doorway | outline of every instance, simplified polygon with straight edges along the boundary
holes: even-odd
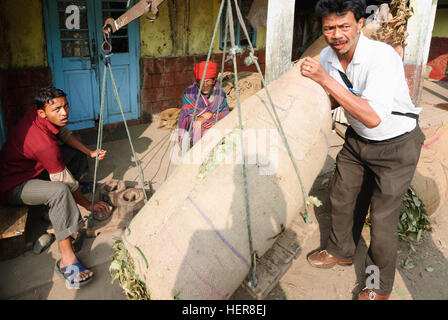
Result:
[[[91,0],[44,0],[44,14],[48,57],[53,79],[53,84],[66,92],[70,107],[69,130],[78,130],[94,127],[95,123],[99,119],[101,91],[104,71],[103,54],[101,47],[103,40],[102,26],[105,20],[110,17],[116,19],[127,10],[127,0],[111,0],[107,1]],[[111,64],[126,120],[138,119],[140,113],[140,97],[139,64],[140,46],[139,23],[137,19],[112,35],[112,49]],[[115,97],[111,80],[108,73],[105,96],[104,109],[104,123],[109,124],[122,121],[121,113]]]

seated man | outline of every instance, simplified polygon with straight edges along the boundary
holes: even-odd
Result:
[[[225,93],[216,81],[217,64],[210,61],[207,68],[201,93],[197,106],[195,116],[195,120],[191,129],[190,134],[193,144],[197,142],[204,134],[211,127],[219,120],[223,118],[230,112],[227,105]],[[179,132],[179,141],[181,145],[184,133],[189,131],[199,91],[202,76],[203,76],[206,64],[206,60],[194,66],[194,74],[196,79],[195,83],[188,87],[185,91],[183,97],[182,107],[178,122]]]
[[[87,283],[93,278],[93,272],[87,269],[77,258],[72,247],[71,236],[81,230],[84,224],[77,205],[78,204],[90,211],[91,203],[82,194],[78,182],[67,167],[69,165],[76,170],[75,177],[79,177],[86,169],[86,163],[82,163],[79,151],[88,154],[92,157],[96,157],[96,151],[91,151],[77,139],[65,127],[68,121],[69,107],[64,91],[52,87],[41,89],[36,98],[36,107],[27,112],[10,134],[0,153],[0,203],[15,205],[45,205],[49,207],[49,218],[52,224],[62,257],[57,263],[58,272],[66,279],[70,278],[74,282],[72,286],[79,286]],[[107,204],[101,201],[95,201],[93,210],[102,216],[111,214]],[[61,149],[58,143],[58,138],[64,141],[68,145]],[[104,150],[99,150],[99,159],[103,159],[106,153]],[[80,151],[69,148],[72,147]]]

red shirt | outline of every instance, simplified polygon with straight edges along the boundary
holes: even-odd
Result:
[[[47,170],[49,174],[53,174],[58,173],[64,170],[65,166],[62,160],[60,149],[57,140],[58,128],[47,120],[40,117],[37,113],[37,107],[26,113],[15,128],[10,133],[8,138],[0,153],[0,203],[6,204],[8,200],[12,195],[12,190],[17,186],[39,175],[42,171]]]

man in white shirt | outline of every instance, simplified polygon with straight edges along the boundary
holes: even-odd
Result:
[[[301,68],[302,74],[320,84],[330,96],[333,108],[342,106],[350,125],[347,131],[344,145],[337,157],[335,173],[332,180],[330,196],[332,212],[332,228],[326,248],[308,255],[308,262],[314,267],[328,268],[337,264],[350,266],[358,242],[369,206],[371,222],[371,241],[366,260],[366,269],[379,275],[378,281],[369,282],[359,294],[357,299],[383,300],[388,299],[393,286],[398,243],[397,227],[403,197],[407,190],[414,174],[424,140],[424,136],[418,124],[418,115],[421,109],[415,107],[411,100],[401,58],[393,48],[386,44],[368,39],[362,33],[366,4],[364,0],[320,0],[316,6],[316,12],[322,19],[322,28],[324,37],[329,45],[320,53],[320,62],[308,57],[304,61]]]

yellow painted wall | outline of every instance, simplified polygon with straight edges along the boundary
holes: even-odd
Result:
[[[448,9],[438,9],[436,13],[436,15],[433,32],[433,37],[441,37],[448,38]]]
[[[140,20],[141,53],[141,57],[158,57],[169,56],[172,54],[173,46],[171,35],[171,26],[169,18],[168,4],[165,1],[159,8],[159,17],[152,23],[146,18],[141,16]]]
[[[190,41],[196,41],[190,54],[204,54],[208,53],[209,48],[212,38],[221,3],[216,0],[208,2],[214,5],[204,8],[205,4],[203,0],[193,0],[194,8],[200,8],[201,15],[201,19],[198,19],[196,15],[192,13],[190,18],[191,24],[191,37]],[[263,28],[257,32],[257,42],[254,46],[256,50],[265,49],[266,45],[266,29]],[[220,27],[219,25],[213,48],[213,53],[223,53],[219,48],[220,36]],[[224,7],[223,17],[225,17],[225,7]],[[213,15],[209,14],[212,9]],[[208,27],[203,27],[208,24]],[[233,18],[237,20],[237,17]]]
[[[36,0],[0,0],[0,68],[8,69],[36,67],[43,67],[48,65],[47,60],[43,16],[42,1]],[[220,6],[220,0],[190,0],[190,21],[187,47],[181,55],[202,55],[208,52]],[[159,8],[160,12],[159,18],[153,23],[144,17],[140,18],[141,52],[141,57],[164,57],[174,55],[169,14],[168,3],[164,2]],[[257,34],[257,41],[256,50],[265,49],[266,31],[263,27]],[[212,53],[221,53],[219,46],[220,35],[218,30]]]
[[[190,55],[203,55],[208,53],[220,7],[220,0],[190,0],[189,30],[187,42],[187,47],[181,55],[189,56]],[[159,18],[152,24],[145,18],[140,18],[141,54],[142,57],[162,57],[174,55],[173,50],[173,42],[171,34],[171,24],[169,16],[168,2],[164,2],[159,8],[160,12]],[[256,50],[265,49],[266,45],[266,29],[263,28],[258,31],[257,38]],[[219,48],[220,32],[220,28],[218,30],[213,48],[213,53],[222,53]],[[183,23],[183,21],[175,21],[175,23]],[[180,2],[186,0],[176,0]],[[188,26],[185,25],[185,31]]]
[[[43,21],[42,1],[33,0],[0,0],[0,24],[2,36],[0,38],[3,47],[0,54],[0,68],[10,69],[34,67],[43,67],[47,65],[45,40]]]
[[[190,27],[189,48],[190,55],[196,55],[208,53],[213,34],[217,16],[219,11],[220,3],[216,0],[209,1],[199,0],[190,0]],[[219,43],[219,30],[216,37],[215,48]]]

